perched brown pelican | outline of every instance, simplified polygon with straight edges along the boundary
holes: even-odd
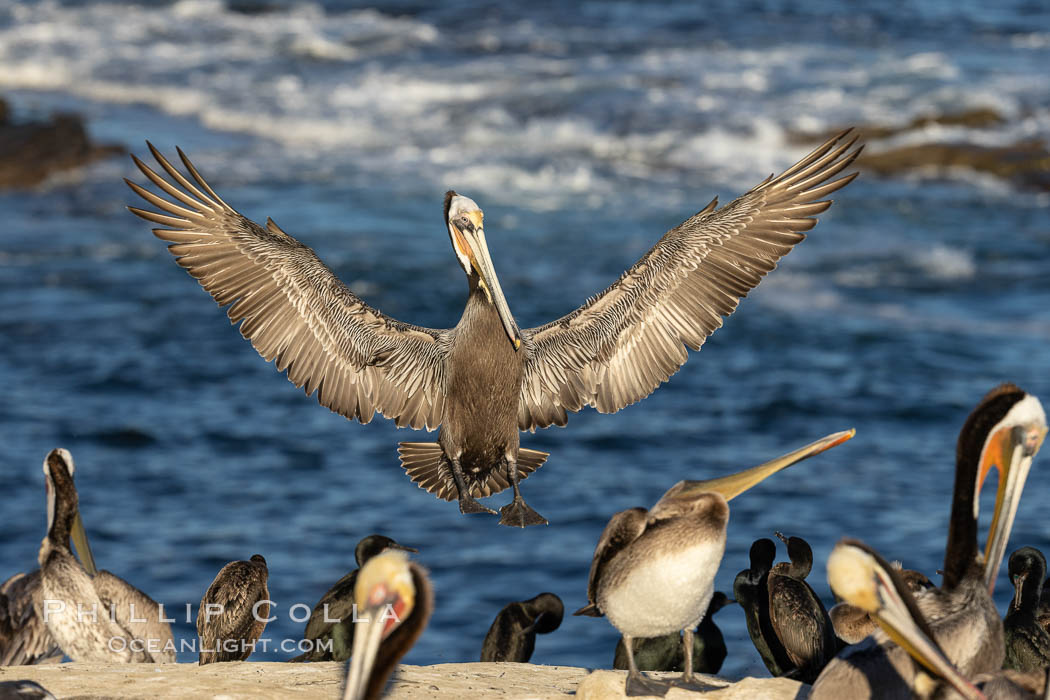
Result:
[[[63,653],[37,612],[41,608],[40,593],[41,571],[36,569],[27,574],[17,573],[0,585],[0,666],[61,662]],[[74,546],[84,569],[93,576],[97,571],[78,508],[72,528]],[[46,458],[43,467],[48,508],[48,528],[53,520],[52,484],[48,474]],[[67,466],[71,478],[75,473],[75,464],[70,451],[59,447],[57,451]]]
[[[828,612],[833,624],[837,636],[847,644],[857,644],[865,638],[874,634],[878,626],[866,610],[843,601],[833,606]],[[904,584],[913,595],[917,595],[928,589],[933,587],[932,582],[923,573],[913,570],[903,569],[899,562],[891,563],[899,573]]]
[[[739,302],[803,237],[832,202],[821,199],[849,183],[856,175],[833,179],[854,161],[860,149],[850,150],[857,139],[848,130],[831,139],[776,178],[771,177],[720,210],[716,201],[666,234],[614,284],[565,317],[536,328],[519,329],[504,298],[487,249],[481,209],[473,200],[450,191],[445,197],[444,220],[456,257],[468,277],[469,295],[462,318],[454,329],[436,330],[398,322],[366,304],[335,277],[316,255],[269,220],[262,228],[222,201],[179,149],[191,181],[150,145],[167,179],[135,158],[139,170],[173,202],[129,181],[130,188],[161,212],[130,207],[131,212],[162,227],[154,230],[178,261],[221,305],[261,355],[329,409],[367,424],[377,411],[403,427],[440,429],[437,442],[400,443],[401,462],[413,481],[442,500],[458,499],[461,513],[494,512],[475,500],[513,487],[514,500],[501,509],[501,524],[519,526],[547,523],[521,497],[518,483],[543,464],[548,454],[519,447],[520,431],[566,424],[568,412],[591,406],[604,413],[613,413],[648,396],[687,360],[687,348],[697,350]]]
[[[749,568],[738,573],[734,580],[734,597],[744,610],[746,623],[750,638],[771,675],[778,677],[786,674],[794,668],[787,653],[773,629],[769,613],[768,576],[773,566],[776,556],[776,545],[771,539],[762,538],[753,542],[749,552]]]
[[[360,568],[373,557],[388,549],[395,549],[410,552],[418,552],[414,548],[402,546],[389,537],[373,534],[361,539],[355,549],[355,558],[358,568],[346,574],[324,594],[314,608],[305,628],[304,639],[313,643],[309,650],[289,661],[295,662],[310,661],[347,661],[352,653],[355,624],[353,612],[354,589]]]
[[[839,652],[840,644],[828,614],[817,595],[805,580],[811,571],[813,558],[812,549],[806,541],[798,537],[787,538],[777,531],[777,535],[787,546],[790,561],[778,563],[772,567],[767,581],[770,623],[793,668],[791,677],[811,685],[825,665]]]
[[[989,392],[968,417],[959,435],[956,454],[956,474],[945,556],[943,585],[920,594],[917,602],[946,657],[967,677],[1001,668],[1004,658],[1003,626],[990,594],[996,578],[1020,496],[1032,461],[1047,432],[1045,413],[1037,398],[1010,384],[1001,385]],[[876,687],[879,697],[908,697],[913,676],[906,652],[889,639],[877,637],[871,641],[848,647],[827,665],[813,686],[811,698],[869,697]],[[999,470],[999,485],[984,558],[979,555],[977,539],[978,496],[983,480],[993,466]]]
[[[370,560],[362,568],[355,587],[355,597],[361,629],[355,634],[353,651],[344,694],[344,700],[374,700],[380,696],[388,678],[399,660],[414,644],[426,626],[433,608],[433,597],[431,585],[424,569],[410,560],[403,551],[387,550]]]
[[[910,680],[909,692],[901,697],[985,699],[1014,700],[1044,698],[1047,688],[1047,669],[1041,668],[1028,673],[996,669],[969,678],[953,664],[936,640],[935,633],[899,573],[876,552],[859,541],[844,538],[834,549],[828,561],[828,581],[839,596],[868,612],[881,628],[879,637],[893,639],[911,658],[905,656],[894,658],[894,667]],[[878,697],[897,697],[887,693],[888,689],[872,679]]]
[[[511,603],[505,606],[495,618],[483,642],[480,658],[481,662],[513,662],[526,663],[531,659],[537,634],[547,634],[557,630],[563,620],[564,608],[563,603],[557,595],[547,592],[525,601]]]
[[[721,631],[714,621],[714,615],[724,607],[735,602],[721,591],[715,591],[706,611],[694,634],[692,656],[694,673],[717,674],[727,655],[727,648]],[[685,657],[681,634],[677,632],[654,638],[637,638],[632,641],[632,652],[636,666],[641,671],[685,671]],[[617,670],[628,670],[627,648],[621,638],[615,650],[613,668]]]
[[[264,556],[255,553],[248,561],[235,561],[225,565],[219,572],[201,599],[196,622],[200,642],[199,665],[220,662],[246,660],[251,654],[266,624],[270,609],[269,593],[267,588],[268,570]]]
[[[682,630],[685,661],[681,684],[692,684],[693,632],[706,611],[713,594],[713,581],[723,555],[729,512],[728,501],[779,470],[845,442],[853,436],[853,430],[833,434],[782,457],[737,474],[706,481],[681,481],[664,494],[652,509],[634,508],[615,514],[604,529],[593,556],[588,585],[588,605],[576,611],[575,615],[608,616],[610,623],[621,632],[628,659],[627,695],[666,694],[667,686],[641,677],[632,655],[634,637],[653,638]]]
[[[1032,547],[1023,547],[1010,555],[1008,566],[1010,577],[1015,589],[1015,596],[1004,619],[1005,660],[1004,667],[1025,672],[1050,667],[1050,636],[1037,621],[1037,612],[1042,590],[1043,580],[1046,575],[1046,562],[1042,552]]]
[[[55,700],[55,697],[45,688],[36,682],[28,680],[0,681],[0,700]]]
[[[69,453],[63,450],[51,450],[44,463],[47,485],[49,524],[47,537],[43,540],[38,557],[41,573],[38,614],[65,654],[76,661],[126,662],[175,662],[175,648],[170,628],[159,605],[145,594],[109,572],[101,571],[92,576],[73,556],[68,543],[71,535],[75,543],[87,540],[78,513],[78,499],[67,460]],[[78,543],[78,551],[88,552],[86,544],[82,549]],[[85,558],[95,568],[89,553]]]

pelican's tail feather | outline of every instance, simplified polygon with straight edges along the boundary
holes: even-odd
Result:
[[[447,459],[440,444],[436,442],[401,442],[398,451],[403,468],[414,483],[439,498],[448,501],[458,500],[458,494]],[[466,475],[471,488],[471,495],[476,498],[489,496],[502,491],[510,486],[505,469],[500,465],[479,480],[471,480],[470,475]],[[549,455],[544,452],[522,448],[518,452],[518,465],[519,478],[523,480],[542,465]]]

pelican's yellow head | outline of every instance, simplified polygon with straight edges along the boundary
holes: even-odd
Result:
[[[366,616],[377,615],[382,619],[382,638],[387,637],[413,609],[415,602],[415,590],[407,555],[402,551],[389,549],[370,559],[360,571],[355,585],[354,598],[358,611]]]
[[[388,549],[367,561],[360,570],[354,587],[354,597],[356,621],[351,662],[344,694],[344,700],[358,700],[365,696],[381,644],[409,617],[416,605],[416,590],[408,557],[404,551]]]
[[[880,605],[879,597],[876,587],[876,562],[872,556],[860,548],[848,546],[836,546],[828,558],[827,565],[828,582],[833,592],[843,600],[871,614],[878,612]]]

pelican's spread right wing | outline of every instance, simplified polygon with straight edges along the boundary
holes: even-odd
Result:
[[[549,324],[522,331],[525,357],[524,379],[519,402],[519,429],[532,430],[553,424],[565,425],[568,413],[588,405],[609,414],[646,397],[680,368],[687,358],[686,348],[697,350],[736,308],[738,303],[817,222],[816,217],[832,204],[822,198],[851,182],[856,174],[832,179],[855,160],[861,148],[851,150],[858,138],[847,131],[832,138],[776,178],[770,178],[727,205],[716,209],[716,201],[669,232],[616,282],[575,311]]]
[[[137,166],[158,189],[180,203],[172,202],[128,180],[127,184],[140,196],[161,212],[128,207],[136,215],[165,227],[153,229],[155,236],[167,241],[176,261],[201,283],[220,306],[230,305],[227,313],[233,323],[241,322],[240,332],[267,361],[274,360],[278,371],[286,371],[289,380],[309,395],[316,391],[320,403],[341,415],[368,423],[377,411],[401,426],[435,429],[441,421],[444,396],[445,364],[451,331],[429,329],[402,323],[375,310],[352,293],[310,249],[282,231],[271,219],[264,228],[235,211],[213,191],[182,152],[178,151],[193,183],[149,143],[150,150],[169,178],[163,177],[132,155]]]

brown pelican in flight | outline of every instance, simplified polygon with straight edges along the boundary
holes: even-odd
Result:
[[[188,178],[149,144],[166,177],[132,156],[140,170],[169,200],[128,180],[128,186],[160,212],[128,207],[134,214],[161,226],[153,230],[181,264],[213,297],[261,355],[309,395],[316,391],[321,404],[346,417],[368,423],[378,411],[401,427],[440,429],[437,442],[400,443],[401,462],[412,480],[442,500],[458,499],[461,513],[495,512],[475,500],[512,487],[513,501],[501,509],[500,524],[522,526],[547,523],[520,497],[519,482],[542,465],[548,454],[519,447],[520,431],[566,424],[568,412],[591,406],[604,413],[613,413],[648,396],[686,362],[688,349],[697,350],[746,295],[803,237],[832,202],[822,199],[849,183],[857,173],[834,180],[860,153],[848,130],[832,138],[777,177],[771,177],[720,209],[716,200],[666,234],[617,281],[570,314],[540,327],[520,330],[510,312],[487,249],[482,211],[472,199],[450,191],[445,195],[444,222],[456,256],[468,279],[468,303],[456,328],[440,330],[414,326],[388,317],[356,296],[306,247],[268,218],[265,228],[246,218],[221,199],[179,149]]]

